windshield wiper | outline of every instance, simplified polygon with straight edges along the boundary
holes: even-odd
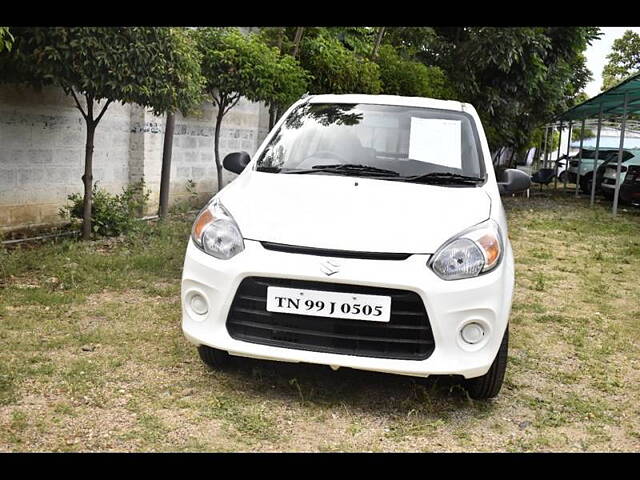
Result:
[[[335,164],[331,165],[315,165],[310,169],[292,170],[281,173],[295,174],[299,174],[323,172],[327,172],[341,174],[347,174],[354,173],[363,174],[367,176],[377,176],[375,177],[385,176],[398,177],[399,173],[395,171],[365,165],[353,164]]]
[[[445,184],[476,184],[484,181],[484,178],[480,177],[468,176],[454,173],[444,172],[432,172],[430,173],[402,178],[407,182],[422,183]]]

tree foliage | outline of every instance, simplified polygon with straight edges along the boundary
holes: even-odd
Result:
[[[8,27],[0,27],[0,54],[4,51],[10,51],[12,47],[13,41],[13,37],[10,32]]]
[[[629,76],[640,71],[640,35],[631,30],[627,30],[621,38],[616,39],[613,43],[612,50],[607,56],[608,62],[603,69],[602,75],[603,81],[601,89],[603,91],[613,87]]]
[[[379,68],[377,64],[349,50],[334,36],[329,32],[325,30],[319,32],[316,36],[306,35],[303,39],[300,54],[300,62],[303,68],[309,72],[312,78],[308,87],[311,94],[332,93],[336,94],[349,93],[377,94],[382,91],[382,84],[380,80]]]
[[[429,27],[387,27],[383,42],[393,46],[398,52],[406,58],[413,58],[427,63],[430,61],[429,54],[435,44],[438,37],[433,28]]]
[[[154,109],[158,113],[180,109],[187,112],[202,100],[201,91],[202,78],[200,74],[198,54],[184,29],[160,27],[53,27],[49,28],[15,28],[16,46],[11,63],[15,79],[38,85],[54,84],[59,86],[69,95],[79,94],[96,101],[105,100],[109,102],[134,103]]]
[[[393,46],[387,44],[380,47],[376,61],[380,70],[380,78],[383,86],[382,93],[394,95],[413,96],[445,99],[455,98],[456,94],[451,87],[442,69],[432,66],[427,66],[420,62],[402,57]]]
[[[202,72],[206,79],[205,88],[216,105],[227,111],[238,103],[240,98],[244,97],[252,101],[265,101],[274,99],[283,101],[302,94],[305,87],[305,72],[298,68],[291,56],[280,56],[277,50],[268,46],[253,34],[244,35],[236,28],[215,28],[199,28],[195,33],[199,50],[202,55]]]

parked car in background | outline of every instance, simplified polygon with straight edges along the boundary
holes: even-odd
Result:
[[[594,165],[593,161],[595,157],[595,149],[582,149],[582,164],[580,170],[580,181],[579,179],[580,190],[584,193],[590,193],[591,189],[591,182],[593,177]],[[580,155],[579,153],[569,159],[569,168],[567,172],[569,183],[575,183],[578,175],[578,170]],[[596,165],[596,169],[603,165],[613,154],[617,154],[618,149],[600,149]],[[631,154],[624,154],[628,157]]]
[[[618,154],[616,153],[607,165],[604,170],[603,180],[601,185],[604,196],[608,198],[613,198],[615,192],[617,168]],[[622,162],[620,172],[620,184],[624,183],[629,167],[632,166],[640,166],[640,149],[623,150]]]
[[[640,164],[634,164],[632,165],[628,165],[625,177],[620,187],[620,201],[624,203],[629,203],[636,206],[640,206]]]
[[[605,172],[607,167],[613,162],[617,161],[617,153],[609,152],[605,161],[597,168],[596,173],[595,180],[596,184],[595,191],[597,194],[604,195],[603,189],[602,187],[604,179]],[[588,192],[590,192],[591,187],[589,182]]]

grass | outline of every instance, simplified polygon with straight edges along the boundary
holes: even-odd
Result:
[[[638,273],[640,269],[640,215],[637,210],[623,212],[614,220],[604,205],[588,208],[588,200],[546,195],[504,199],[516,261],[516,278],[507,376],[501,394],[491,402],[474,402],[449,378],[420,379],[344,369],[333,372],[328,367],[242,359],[224,371],[210,372],[201,363],[194,348],[183,338],[180,327],[180,274],[192,218],[176,217],[163,225],[149,225],[127,238],[86,243],[66,240],[0,251],[0,430],[0,451],[640,451],[640,339]]]

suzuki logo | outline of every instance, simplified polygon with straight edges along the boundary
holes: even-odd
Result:
[[[337,263],[331,260],[327,260],[323,262],[322,261],[320,268],[323,273],[328,276],[330,276],[339,272],[340,265]]]

